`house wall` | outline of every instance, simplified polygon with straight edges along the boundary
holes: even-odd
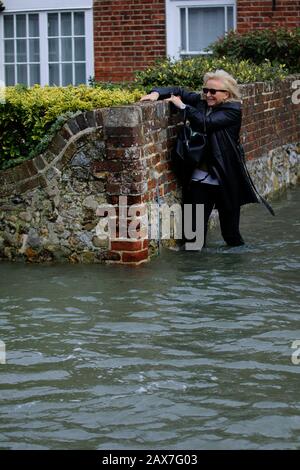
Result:
[[[246,0],[237,0],[237,30],[240,32],[246,32],[250,30],[269,28],[276,28],[281,27],[294,28],[300,26],[300,0],[275,0],[275,9],[273,9],[273,0],[258,0],[254,1]]]
[[[121,81],[131,79],[134,71],[147,67],[160,57],[165,57],[166,53],[165,8],[165,0],[94,0],[94,43],[95,65],[95,79],[101,81]]]
[[[35,0],[27,0],[24,5],[24,0],[5,0],[6,12],[43,11],[80,8],[87,9],[88,13],[87,29],[91,20],[89,10],[93,4],[94,16],[94,55],[88,51],[92,49],[93,32],[91,27],[87,36],[87,75],[95,75],[96,80],[103,81],[120,81],[133,79],[133,72],[142,69],[152,64],[159,58],[167,56],[166,12],[166,4],[175,4],[169,0],[49,0],[42,2]],[[275,0],[276,9],[272,10],[273,0],[236,0],[237,8],[237,30],[241,32],[262,28],[276,28],[280,26],[295,27],[300,25],[300,0]],[[47,83],[48,78],[45,72],[47,65],[47,54],[44,48],[42,60],[42,84]],[[178,29],[172,18],[170,19],[172,26],[168,28],[169,36],[173,38],[169,31]],[[4,80],[4,69],[0,58],[0,80]],[[0,39],[3,33],[2,21],[0,15]],[[0,56],[5,54],[0,40]]]
[[[94,32],[95,78],[100,81],[118,81],[129,80],[133,78],[133,72],[145,68],[154,63],[157,58],[166,57],[166,25],[165,0],[94,0]],[[268,28],[276,28],[282,26],[292,28],[300,25],[300,0],[276,0],[276,9],[272,10],[273,0],[237,0],[237,31],[244,32],[255,29]]]
[[[181,115],[165,100],[154,103],[146,102],[85,112],[68,121],[56,135],[44,153],[12,169],[0,172],[0,259],[25,260],[33,262],[54,261],[99,263],[104,262],[136,265],[147,261],[152,253],[157,252],[158,240],[147,235],[148,222],[145,217],[151,204],[172,204],[180,201],[180,186],[172,170],[170,156],[176,137]],[[243,125],[241,135],[245,148],[248,168],[260,193],[266,195],[292,184],[296,184],[299,178],[300,148],[300,75],[290,77],[283,81],[257,83],[241,86],[243,101]],[[98,211],[100,205],[119,205],[121,195],[127,198],[124,204],[125,209],[135,207],[133,212],[125,214],[121,223],[117,213],[110,216],[116,223],[116,234],[111,240],[98,238],[97,227],[102,215]],[[126,229],[131,226],[137,230],[133,237],[121,237],[120,226]],[[173,243],[167,239],[164,244]]]

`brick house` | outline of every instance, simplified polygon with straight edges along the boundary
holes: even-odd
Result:
[[[241,32],[262,28],[293,27],[300,26],[300,0],[104,0],[2,0],[6,8],[0,15],[0,80],[7,85],[22,83],[30,85],[34,83],[60,85],[87,83],[90,76],[102,81],[120,81],[132,78],[134,71],[146,67],[158,58],[169,56],[178,58],[187,55],[204,54],[203,50],[213,41],[233,29]]]

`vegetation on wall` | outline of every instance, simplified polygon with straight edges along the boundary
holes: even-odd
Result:
[[[132,103],[138,100],[142,94],[140,90],[127,90],[116,88],[114,90],[88,87],[83,85],[76,87],[70,86],[65,88],[59,87],[41,87],[37,85],[32,88],[27,88],[23,86],[7,87],[5,95],[5,103],[0,105],[0,168],[4,169],[14,165],[39,153],[46,147],[52,135],[76,112]]]
[[[220,58],[216,58],[209,56],[199,56],[201,57],[188,58],[176,61],[169,59],[161,60],[154,65],[140,72],[136,72],[136,78],[137,84],[148,89],[153,86],[168,86],[173,85],[186,87],[196,90],[201,88],[203,84],[203,77],[206,72],[218,69],[223,69],[234,76],[240,84],[261,81],[267,81],[277,79],[282,79],[289,73],[283,65],[279,64],[272,65],[268,60],[259,65],[253,63],[249,60],[242,60],[238,61],[229,59],[225,57]]]
[[[242,34],[231,31],[225,38],[221,38],[209,47],[210,54],[174,61],[169,59],[160,61],[147,69],[136,74],[137,83],[145,87],[158,86],[178,85],[198,90],[202,85],[203,76],[206,72],[221,68],[234,76],[240,84],[259,81],[267,81],[277,79],[282,79],[288,74],[300,72],[300,27],[289,30],[280,28],[276,30],[257,30]]]

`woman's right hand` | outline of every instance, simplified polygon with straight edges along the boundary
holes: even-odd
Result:
[[[159,97],[159,93],[154,91],[149,94],[145,95],[142,97],[141,97],[140,101],[157,101]]]

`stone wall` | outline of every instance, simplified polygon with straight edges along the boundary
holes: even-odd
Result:
[[[34,262],[46,261],[95,262],[117,262],[137,264],[147,260],[149,256],[149,242],[141,227],[138,236],[125,241],[119,239],[117,230],[116,239],[104,240],[98,238],[96,229],[100,219],[96,212],[99,205],[118,204],[120,195],[126,196],[128,206],[137,205],[140,209],[140,217],[128,217],[127,223],[142,218],[145,211],[144,204],[157,199],[158,195],[171,194],[177,187],[175,177],[169,168],[167,128],[172,129],[175,136],[175,125],[179,116],[170,114],[168,107],[164,102],[156,105],[135,105],[102,109],[80,114],[75,118],[68,121],[54,138],[45,153],[12,169],[0,172],[0,258],[13,260],[24,259]]]
[[[66,123],[43,154],[12,169],[0,172],[0,258],[13,260],[44,261],[99,262],[137,264],[147,261],[152,253],[157,251],[158,240],[149,241],[147,234],[147,209],[151,203],[172,203],[180,201],[180,187],[171,169],[170,152],[175,141],[180,114],[165,102],[151,103],[137,103],[133,105],[96,110],[80,114]],[[293,83],[300,76],[287,78],[284,82],[260,83],[242,86],[243,102],[243,126],[241,135],[244,142],[249,169],[258,188],[265,195],[290,184],[296,184],[298,177],[300,146],[300,105],[292,103]],[[123,217],[124,230],[135,228],[134,236],[126,239],[118,223],[120,219],[111,217],[117,224],[115,238],[105,239],[99,238],[98,225],[101,220],[99,209],[102,205],[118,205],[120,196],[126,197],[125,208],[135,209]]]

